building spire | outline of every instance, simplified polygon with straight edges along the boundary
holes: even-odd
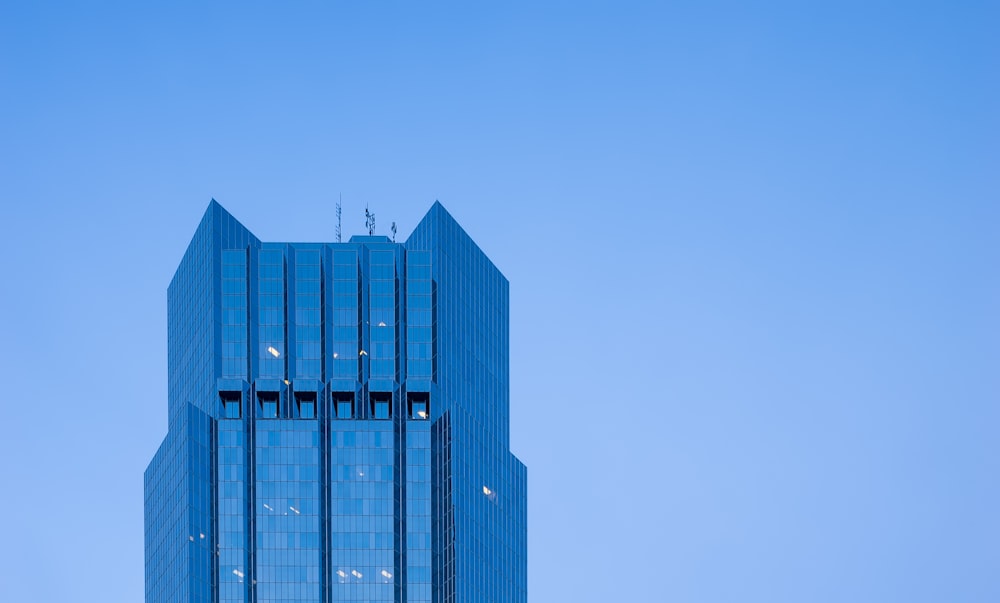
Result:
[[[368,207],[366,203],[365,213],[366,219],[366,227],[368,231],[369,236],[374,235],[375,225],[375,216],[374,212],[370,212]]]
[[[340,192],[338,201],[336,205],[336,215],[337,221],[335,233],[336,237],[336,241],[339,243],[342,242],[342,194]]]

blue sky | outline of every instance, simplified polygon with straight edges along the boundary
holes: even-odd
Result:
[[[333,240],[335,199],[344,195],[344,233],[362,232],[366,203],[384,234],[393,220],[404,238],[435,199],[440,199],[511,281],[512,450],[529,466],[529,596],[532,601],[682,601],[687,602],[1000,601],[1000,123],[1000,8],[993,2],[867,2],[825,3],[623,2],[467,3],[169,3],[7,3],[0,7],[0,339],[0,409],[0,601],[140,601],[142,596],[142,471],[164,435],[166,419],[165,289],[207,203],[213,196],[263,240]]]

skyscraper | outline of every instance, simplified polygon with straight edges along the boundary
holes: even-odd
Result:
[[[145,473],[146,603],[526,602],[526,469],[509,450],[508,281],[440,204],[434,204],[404,244],[371,234],[333,243],[264,243],[212,200],[168,288],[168,433]]]

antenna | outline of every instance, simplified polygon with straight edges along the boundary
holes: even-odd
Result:
[[[372,212],[370,212],[366,204],[365,212],[366,220],[366,227],[369,233],[369,236],[373,235],[375,227],[375,214]]]
[[[397,229],[396,223],[394,221],[391,224],[392,240],[393,244],[395,241]]]
[[[342,207],[342,192],[336,205],[336,215],[337,221],[335,235],[336,233],[336,240],[338,243],[342,242],[342,231],[341,227]]]

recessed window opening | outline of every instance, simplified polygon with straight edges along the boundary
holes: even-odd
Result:
[[[370,397],[370,408],[371,418],[376,419],[391,419],[391,406],[392,394],[388,392],[371,392]]]
[[[299,392],[295,394],[297,413],[297,417],[304,419],[312,419],[316,418],[316,394],[313,392]]]
[[[332,399],[332,415],[337,419],[350,419],[354,418],[354,392],[334,392]]]
[[[408,392],[407,396],[408,406],[408,415],[410,419],[417,420],[425,420],[429,418],[429,394],[424,392]]]
[[[279,394],[276,392],[258,392],[258,410],[260,418],[278,418],[279,414]]]
[[[223,418],[230,419],[237,419],[241,418],[241,392],[237,391],[228,391],[224,392],[220,392],[220,399],[222,404]]]

